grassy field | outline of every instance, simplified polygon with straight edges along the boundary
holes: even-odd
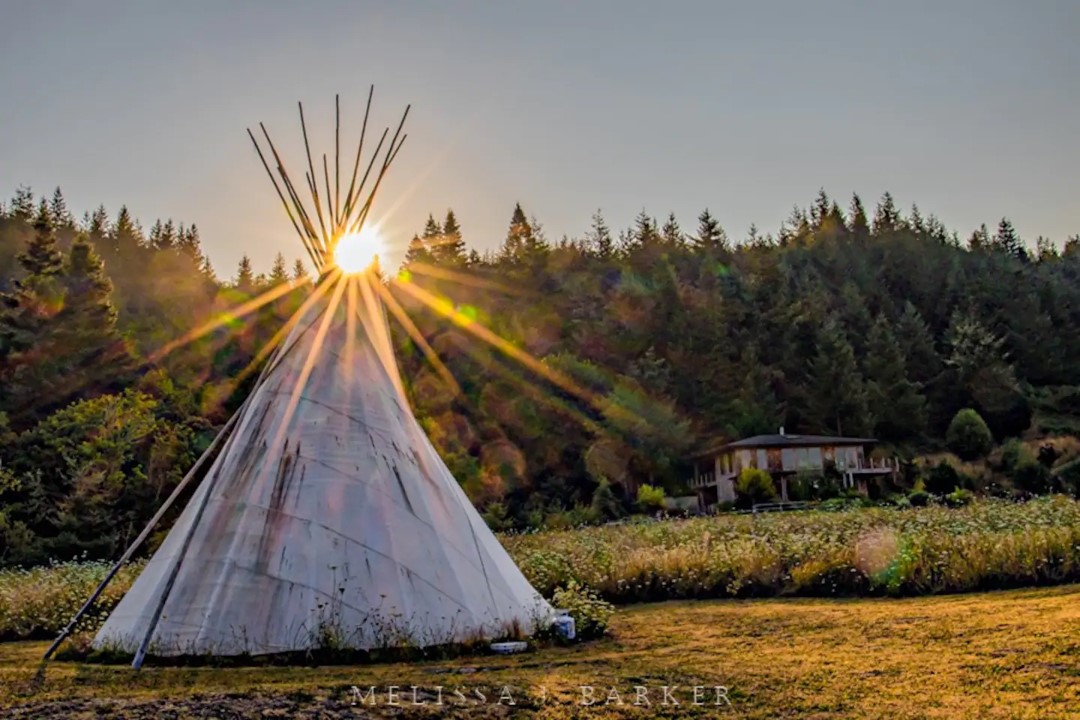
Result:
[[[835,512],[820,511],[758,515],[726,515],[673,522],[616,525],[503,537],[504,544],[535,587],[546,595],[571,579],[599,591],[605,599],[622,604],[673,599],[794,595],[809,596],[923,595],[1074,582],[1080,582],[1080,501],[1057,495],[1024,503],[986,499],[961,508],[861,508]]]
[[[922,598],[837,600],[803,599],[729,600],[638,605],[617,612],[609,638],[584,645],[546,648],[515,657],[475,656],[450,661],[345,667],[147,668],[138,673],[126,667],[53,663],[40,683],[31,682],[45,642],[0,643],[0,705],[6,718],[436,717],[630,717],[847,718],[1026,718],[1048,720],[1080,717],[1080,585],[1055,588]],[[350,686],[377,687],[377,705],[351,706]],[[651,707],[634,707],[634,685],[646,686]],[[399,706],[389,705],[388,687],[403,687]],[[582,685],[594,686],[595,705],[585,706]],[[504,685],[516,705],[495,704]],[[729,703],[716,706],[715,686],[723,686]],[[603,704],[614,686],[624,704]],[[679,705],[662,705],[665,684]],[[411,685],[419,686],[418,699],[429,704],[413,707]],[[703,686],[701,706],[693,705],[694,685]],[[438,685],[443,687],[443,706],[435,706]],[[488,702],[480,702],[474,691],[484,692]],[[467,701],[452,694],[460,688]]]

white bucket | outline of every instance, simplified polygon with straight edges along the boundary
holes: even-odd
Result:
[[[567,640],[572,640],[576,638],[576,627],[575,622],[567,610],[558,609],[555,611],[556,615],[553,621],[553,625],[557,633]]]

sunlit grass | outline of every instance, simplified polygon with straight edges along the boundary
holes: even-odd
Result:
[[[1080,704],[1075,629],[1080,621],[1080,586],[1063,588],[896,600],[779,600],[690,602],[635,606],[615,612],[611,638],[577,646],[546,648],[515,656],[475,656],[432,662],[313,667],[157,667],[135,672],[125,665],[95,666],[70,662],[51,663],[41,684],[30,684],[46,644],[42,642],[0,644],[0,707],[22,704],[18,717],[356,717],[559,718],[729,717],[762,720],[777,718],[888,718],[895,720],[998,718],[1045,720],[1072,718]],[[481,688],[494,698],[502,685],[512,688],[515,706],[480,704],[415,707],[411,703],[411,685],[421,688]],[[661,686],[673,687],[680,706],[603,705],[611,687],[632,703],[635,685],[650,686],[654,704],[662,695]],[[692,686],[725,686],[732,707],[692,703]],[[379,705],[352,707],[349,690],[352,685],[381,688]],[[404,698],[397,707],[387,704],[386,687],[399,686]],[[583,686],[594,686],[598,704],[583,707]]]

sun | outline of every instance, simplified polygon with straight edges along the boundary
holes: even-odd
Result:
[[[343,235],[338,242],[334,251],[334,262],[343,271],[348,274],[363,272],[372,266],[385,249],[384,241],[376,225],[362,227],[358,232]]]

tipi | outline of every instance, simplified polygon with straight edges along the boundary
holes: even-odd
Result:
[[[288,214],[321,274],[313,291],[296,314],[246,402],[227,426],[209,470],[168,536],[96,636],[94,646],[135,653],[136,667],[146,655],[273,653],[332,646],[365,649],[405,643],[421,646],[496,637],[512,629],[527,633],[552,616],[551,608],[534,590],[478,514],[432,446],[408,407],[394,357],[375,272],[347,272],[334,259],[342,244],[359,237],[378,186],[405,138],[401,133],[407,109],[361,204],[363,181],[357,182],[363,135],[351,183],[341,199],[337,156],[332,175],[324,155],[324,198],[308,151],[307,185],[316,209],[304,207],[264,127],[263,131],[282,184],[270,173]],[[370,175],[390,129],[386,129],[364,176]]]

